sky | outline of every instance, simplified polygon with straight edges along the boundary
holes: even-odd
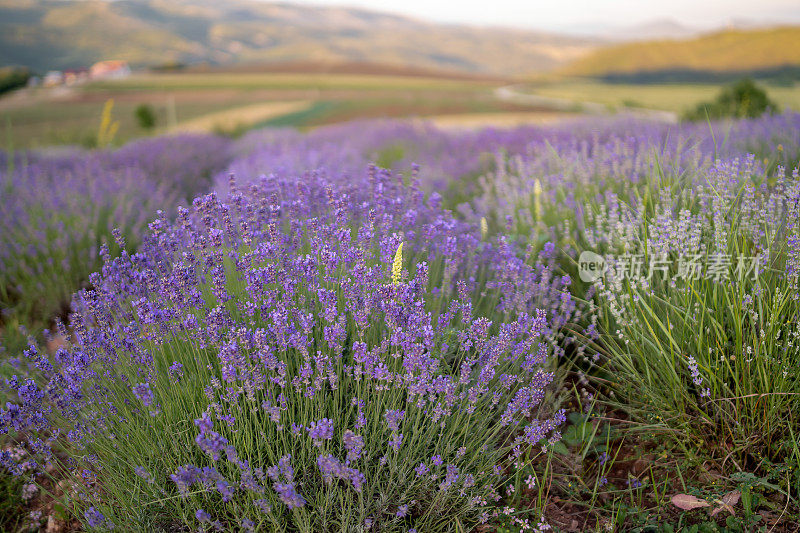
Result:
[[[299,0],[303,3],[314,5],[342,5],[395,13],[440,22],[506,26],[574,33],[591,33],[629,26],[660,19],[670,19],[692,28],[706,29],[724,26],[732,20],[745,20],[760,23],[800,23],[800,0],[448,0]]]

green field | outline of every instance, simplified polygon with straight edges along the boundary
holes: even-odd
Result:
[[[394,90],[423,91],[479,91],[497,82],[414,76],[395,76],[360,74],[289,73],[220,73],[174,73],[137,75],[126,79],[94,82],[86,86],[87,91],[137,91],[217,89],[221,88],[250,90],[269,89],[298,90],[348,90],[371,91]]]
[[[70,87],[26,89],[0,98],[0,125],[3,129],[2,146],[18,149],[37,148],[54,145],[94,146],[104,104],[111,99],[114,103],[112,117],[120,125],[113,144],[120,144],[148,134],[184,130],[214,132],[235,136],[255,127],[276,126],[307,128],[361,118],[419,117],[435,119],[443,117],[464,118],[470,123],[500,125],[512,124],[515,117],[558,119],[545,103],[533,105],[500,101],[494,91],[506,83],[496,80],[354,74],[221,72],[140,74],[122,80],[96,82]],[[607,105],[609,113],[626,108],[646,108],[681,113],[713,98],[722,86],[717,84],[614,84],[584,79],[563,79],[529,84],[517,89],[521,92],[575,102],[575,112],[579,112],[581,101]],[[800,111],[800,87],[766,86],[769,95],[781,106]],[[138,124],[134,112],[141,103],[151,106],[157,117],[157,128],[146,132]]]
[[[206,130],[229,134],[239,133],[253,127],[266,125],[308,127],[365,117],[421,117],[457,114],[530,112],[536,109],[497,101],[492,92],[501,82],[412,76],[395,76],[360,74],[340,74],[234,73],[216,73],[144,74],[117,81],[105,81],[70,87],[29,89],[0,99],[0,123],[6,131],[4,139],[13,139],[14,148],[32,148],[58,144],[91,144],[100,122],[103,107],[108,100],[114,100],[113,119],[120,123],[114,142],[118,144],[149,133],[139,127],[134,115],[135,109],[142,104],[149,104],[157,114],[157,133],[179,129],[186,123],[205,122]],[[288,112],[282,116],[247,116],[248,109],[282,103],[309,102],[305,109]],[[225,120],[226,112],[231,114],[231,120]]]
[[[11,135],[15,148],[34,148],[52,145],[75,144],[83,145],[90,143],[98,128],[105,100],[98,99],[89,101],[49,101],[28,105],[23,105],[0,110],[0,120],[4,129],[3,142]],[[161,125],[166,124],[170,102],[169,98],[155,99],[144,99],[140,102],[120,100],[109,94],[106,98],[114,98],[113,117],[120,125],[116,138],[119,144],[147,133],[137,126],[133,112],[140,103],[149,103],[156,111]],[[233,108],[237,105],[232,102],[179,102],[175,104],[176,114],[179,120],[187,120],[199,117],[212,112]]]
[[[613,84],[600,81],[575,79],[533,84],[526,87],[525,92],[547,97],[571,100],[577,102],[594,102],[607,105],[612,108],[636,107],[669,111],[680,113],[695,107],[698,103],[713,100],[723,86],[719,84]],[[768,94],[778,105],[787,107],[800,112],[800,85],[789,87],[764,85]]]

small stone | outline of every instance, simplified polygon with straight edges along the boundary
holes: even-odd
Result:
[[[50,515],[47,522],[46,533],[59,533],[63,532],[64,528],[64,523],[56,519],[53,515]]]

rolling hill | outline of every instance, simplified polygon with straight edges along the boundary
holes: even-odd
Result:
[[[796,76],[800,66],[800,27],[780,27],[768,29],[720,31],[685,40],[661,40],[623,44],[602,48],[572,62],[558,71],[562,74],[570,76],[594,77],[620,81],[656,81],[660,78],[672,81],[687,81],[676,78],[699,80],[724,77],[725,73],[736,75],[766,75],[783,72]]]
[[[84,66],[103,59],[125,59],[135,66],[148,66],[173,62],[188,63],[207,62],[213,64],[291,62],[372,63],[509,76],[550,69],[585,54],[597,43],[593,39],[563,36],[534,31],[435,24],[395,15],[353,8],[321,7],[247,0],[148,0],[0,0],[0,65],[24,65],[38,71]]]

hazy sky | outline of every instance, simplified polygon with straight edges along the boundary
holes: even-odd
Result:
[[[450,0],[299,0],[307,4],[355,6],[413,16],[443,22],[498,25],[563,31],[586,32],[636,24],[656,19],[670,18],[688,26],[703,28],[723,26],[731,19],[745,19],[760,22],[800,23],[800,0]]]

